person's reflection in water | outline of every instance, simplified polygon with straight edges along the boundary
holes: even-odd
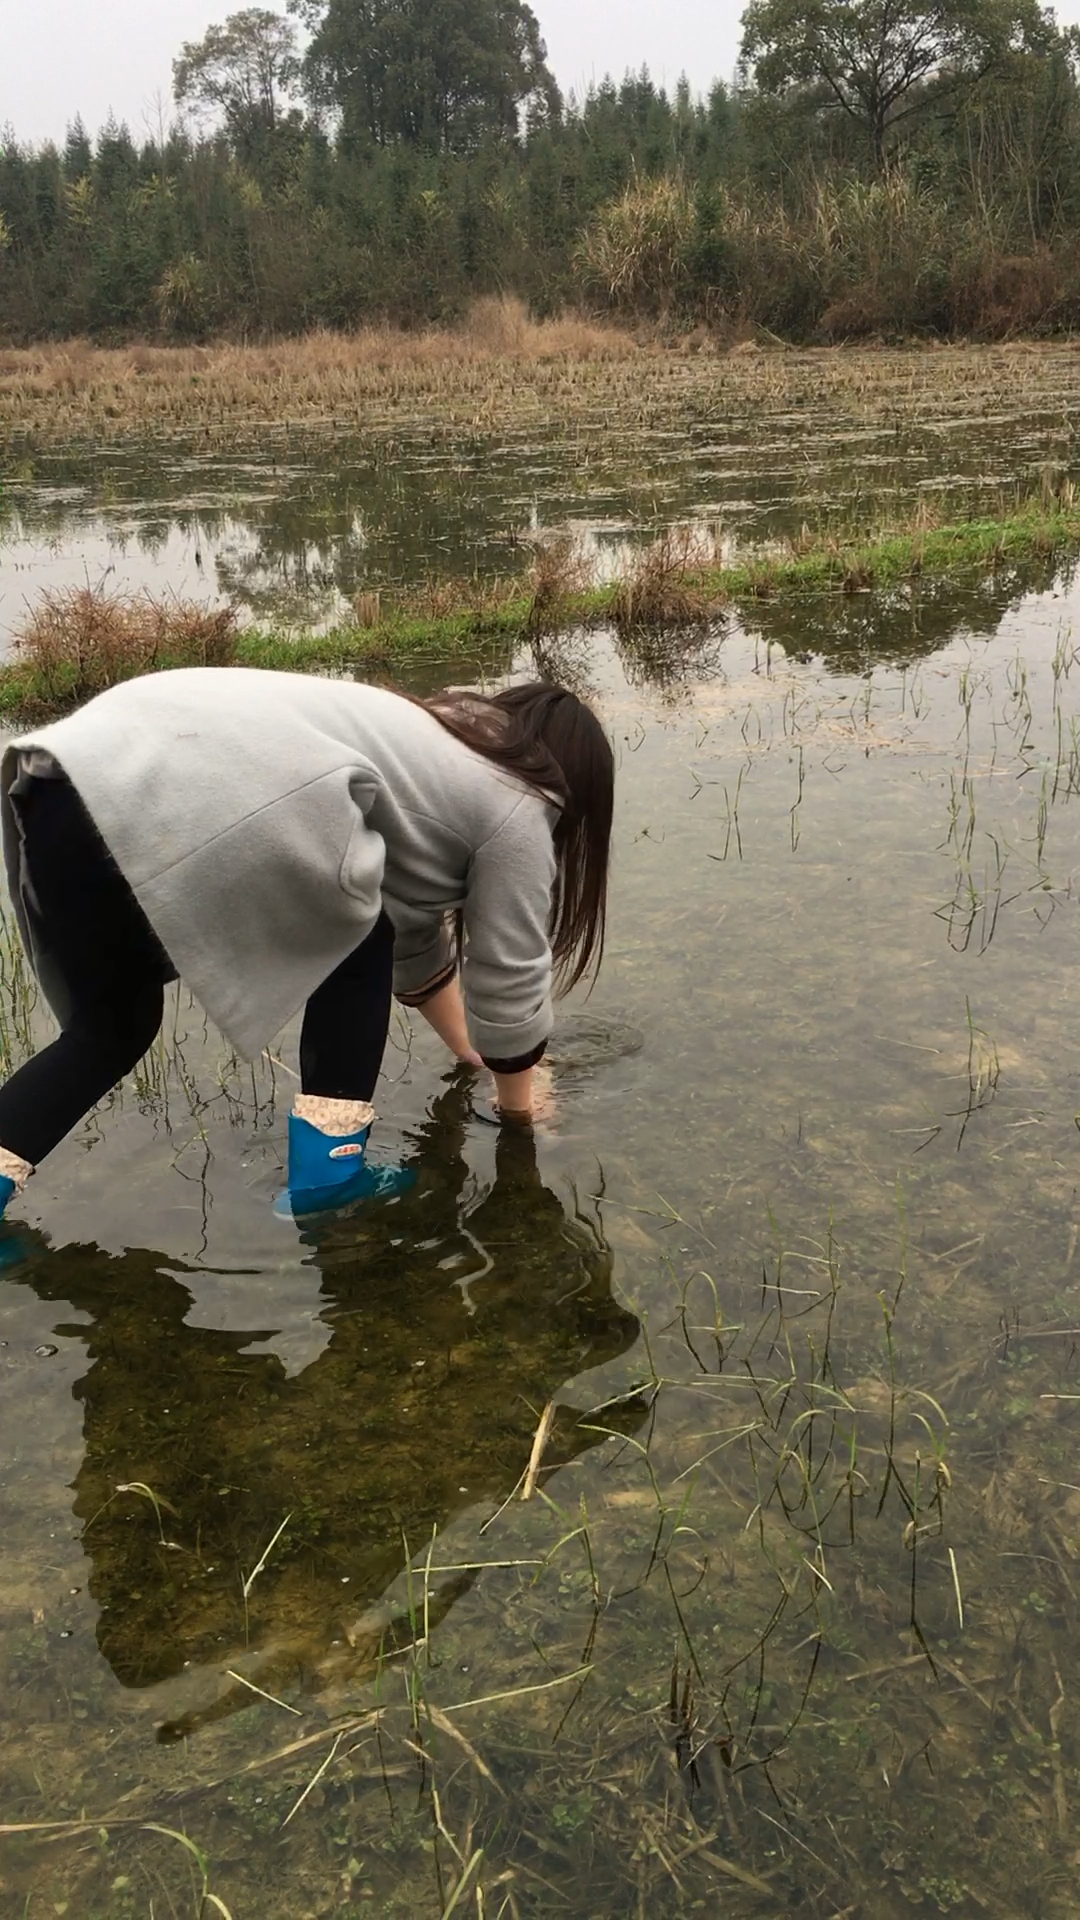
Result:
[[[501,1130],[495,1182],[479,1192],[464,1157],[467,1104],[464,1076],[456,1075],[415,1140],[416,1188],[403,1199],[304,1233],[320,1277],[330,1344],[292,1380],[274,1354],[244,1351],[258,1333],[224,1333],[186,1324],[193,1297],[158,1254],[74,1249],[37,1262],[28,1278],[43,1296],[65,1299],[94,1317],[86,1337],[92,1365],[74,1392],[84,1401],[85,1457],[74,1485],[102,1651],[121,1683],[143,1688],[191,1666],[169,1734],[251,1702],[224,1670],[239,1664],[262,1684],[306,1681],[330,1647],[352,1641],[357,1664],[396,1628],[392,1618],[355,1628],[404,1566],[404,1540],[413,1554],[462,1509],[502,1503],[527,1464],[539,1411],[570,1377],[625,1352],[637,1337],[638,1321],[611,1298],[612,1261],[596,1221],[568,1213],[540,1178],[530,1131]],[[564,1463],[597,1442],[585,1416],[563,1408],[544,1465]],[[643,1415],[641,1400],[630,1400],[608,1422],[630,1431]],[[451,1605],[468,1576],[432,1595],[435,1620]],[[243,1585],[285,1517],[288,1523],[244,1599]]]

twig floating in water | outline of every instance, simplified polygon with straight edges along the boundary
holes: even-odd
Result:
[[[256,1579],[264,1569],[274,1547],[284,1531],[292,1517],[291,1511],[280,1524],[251,1574],[244,1580],[242,1590],[245,1602]]]
[[[344,1729],[336,1736],[331,1750],[319,1767],[282,1822],[282,1829],[288,1824],[318,1783],[334,1760],[345,1735]]]
[[[549,1400],[542,1413],[535,1435],[520,1497],[522,1501],[528,1500],[535,1490],[544,1454],[554,1422],[555,1414],[555,1400]]]
[[[458,1711],[538,1692],[545,1691],[588,1675],[593,1669],[593,1663],[589,1662],[571,1672],[548,1681],[532,1684],[454,1703],[443,1710],[447,1714]]]
[[[957,1605],[959,1626],[962,1632],[964,1627],[964,1611],[956,1558],[954,1550],[950,1546],[948,1553]]]
[[[233,1679],[264,1699],[299,1717],[303,1717],[301,1710],[294,1707],[275,1696],[267,1692],[241,1674],[231,1669],[226,1669],[227,1676]]]

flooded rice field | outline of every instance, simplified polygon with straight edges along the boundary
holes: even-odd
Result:
[[[861,608],[847,643],[805,629],[803,656],[739,627],[640,649],[572,635],[543,661],[593,691],[619,745],[618,842],[609,955],[596,992],[565,1005],[553,1057],[557,1118],[533,1136],[488,1126],[482,1089],[401,1020],[379,1098],[381,1148],[412,1161],[418,1182],[403,1199],[303,1231],[276,1218],[296,1036],[254,1070],[238,1064],[180,996],[158,1052],[38,1175],[4,1237],[0,1307],[4,1572],[0,1594],[0,1914],[15,1916],[644,1915],[1075,1915],[1080,1909],[1080,1060],[1075,987],[1080,830],[1080,653],[1070,579],[1040,591],[919,610]],[[4,1046],[15,1057],[39,1016],[10,950],[3,979]]]
[[[38,1174],[0,1239],[0,1920],[475,1915],[479,1919],[711,1916],[1080,1916],[1080,1024],[1075,987],[1080,873],[1080,580],[1046,570],[987,582],[762,603],[752,616],[684,634],[548,636],[512,664],[558,674],[595,699],[618,745],[617,844],[607,962],[594,994],[565,1002],[551,1056],[556,1118],[530,1135],[491,1127],[484,1084],[448,1065],[431,1033],[396,1017],[379,1097],[379,1150],[416,1167],[402,1199],[303,1229],[275,1218],[296,1065],[295,1031],[254,1067],[238,1062],[179,992],[155,1052]],[[571,524],[599,552],[673,519],[704,518],[752,541],[932,490],[970,504],[1074,463],[1071,385],[1054,401],[838,421],[789,406],[610,435],[299,428],[257,441],[23,449],[0,494],[0,627],[43,585],[97,580],[233,598],[263,620],[326,619],[367,585],[508,570],[528,533]],[[46,1024],[9,935],[0,940],[0,1046],[14,1062]]]
[[[5,648],[41,589],[99,585],[233,603],[244,618],[266,625],[329,626],[345,617],[359,592],[416,588],[431,580],[517,573],[535,537],[568,529],[600,575],[616,570],[629,543],[686,519],[719,528],[728,547],[758,543],[907,512],[926,494],[952,519],[980,506],[998,511],[1037,484],[1048,466],[1064,476],[1077,471],[1080,358],[1071,347],[908,353],[670,357],[581,364],[563,372],[533,365],[415,370],[414,388],[371,370],[368,390],[346,407],[339,394],[264,393],[256,422],[237,417],[252,398],[227,368],[204,392],[214,424],[182,425],[194,374],[176,378],[178,426],[138,429],[138,380],[117,384],[108,412],[122,414],[122,429],[104,417],[78,441],[10,427],[0,453],[0,649]],[[287,420],[321,405],[328,417]]]

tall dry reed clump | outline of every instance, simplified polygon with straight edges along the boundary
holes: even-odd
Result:
[[[958,235],[955,215],[938,195],[895,168],[876,180],[815,181],[804,221],[792,229],[792,242],[801,248],[824,303],[819,325],[826,337],[947,326]]]
[[[569,533],[560,533],[538,540],[534,543],[532,559],[525,574],[524,583],[530,596],[528,624],[533,632],[542,632],[559,622],[569,602],[587,592],[593,584],[595,568],[589,557],[582,552]]]
[[[672,177],[636,181],[619,197],[602,208],[586,230],[576,252],[576,264],[588,286],[614,308],[625,312],[668,312],[685,299],[693,280],[692,255],[697,223],[696,204],[684,182]]]
[[[590,294],[620,316],[645,313],[704,320],[721,328],[763,327],[787,338],[837,340],[878,335],[974,333],[995,337],[1062,326],[1080,312],[1080,252],[1070,239],[1035,243],[1022,255],[1005,233],[948,203],[941,193],[896,165],[877,178],[829,175],[804,181],[796,201],[714,187],[693,189],[676,178],[637,182],[595,214],[576,249],[576,269]]]
[[[667,529],[634,555],[616,589],[611,608],[612,617],[619,630],[631,630],[645,626],[691,627],[707,619],[711,604],[707,591],[707,574],[718,565],[717,543],[706,530],[691,526],[678,526]]]
[[[83,700],[119,682],[149,671],[188,666],[226,665],[235,657],[236,615],[232,608],[211,608],[170,598],[157,599],[147,594],[122,594],[89,587],[45,592],[14,641],[15,657],[32,668],[42,698],[50,703]]]

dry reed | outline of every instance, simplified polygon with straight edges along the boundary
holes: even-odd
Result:
[[[320,329],[299,338],[253,346],[222,342],[208,346],[168,347],[138,343],[123,347],[99,347],[84,339],[0,350],[0,424],[12,429],[76,430],[79,423],[120,422],[126,427],[213,423],[227,419],[316,419],[356,412],[371,400],[395,407],[417,392],[481,395],[495,365],[541,369],[557,362],[623,361],[635,354],[635,342],[625,330],[576,317],[533,322],[521,302],[505,298],[480,300],[459,328],[406,331],[389,327],[368,327],[349,334]]]
[[[532,560],[525,574],[525,584],[530,600],[527,625],[538,633],[553,624],[558,624],[570,601],[588,592],[593,583],[595,569],[568,532],[535,541]]]
[[[233,608],[213,608],[147,594],[110,593],[101,588],[84,588],[44,592],[15,642],[16,657],[32,669],[41,694],[48,700],[81,700],[138,674],[170,667],[226,665],[235,657],[236,617]]]
[[[716,542],[703,530],[688,525],[668,529],[636,553],[618,586],[611,607],[612,618],[620,629],[648,626],[690,626],[702,622],[711,610],[704,583],[706,575],[718,566]]]
[[[834,436],[851,420],[939,428],[982,416],[1064,415],[1080,405],[1080,362],[1068,343],[772,350],[744,341],[727,351],[697,333],[666,343],[578,320],[508,326],[497,349],[497,332],[368,330],[349,335],[321,332],[276,344],[101,348],[79,341],[0,351],[0,432],[55,438],[199,431],[207,440],[282,433],[305,422],[330,424],[350,434],[396,434],[413,425],[486,433],[542,429],[643,433],[706,417],[736,419],[797,412]]]
[[[405,619],[426,622],[449,622],[460,618],[482,623],[499,613],[521,590],[520,581],[508,582],[499,577],[492,578],[449,576],[445,578],[432,578],[402,597],[399,610]]]
[[[361,628],[377,627],[382,617],[382,598],[379,590],[365,590],[356,594],[352,603],[357,626]]]

